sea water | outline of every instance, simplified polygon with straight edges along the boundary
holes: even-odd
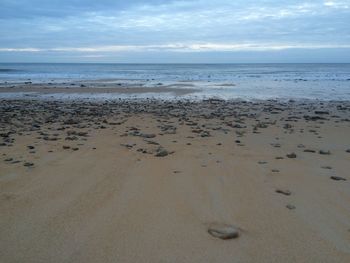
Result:
[[[309,99],[332,100],[350,100],[350,64],[53,64],[37,63],[33,64],[27,63],[0,63],[0,84],[9,83],[19,83],[29,81],[34,83],[90,81],[97,81],[116,80],[124,82],[133,81],[141,84],[145,87],[151,87],[159,84],[170,85],[179,84],[183,88],[197,88],[198,92],[183,97],[216,98],[229,99],[237,98],[246,99]],[[123,95],[124,98],[133,95]],[[152,95],[156,97],[157,93]]]

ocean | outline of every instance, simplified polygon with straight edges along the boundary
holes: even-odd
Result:
[[[350,100],[350,64],[55,64],[37,63],[33,64],[21,63],[0,63],[0,83],[18,83],[29,81],[34,83],[87,81],[92,80],[116,80],[126,82],[131,81],[140,83],[146,87],[154,85],[165,84],[173,85],[178,83],[187,84],[200,90],[200,92],[190,95],[199,98],[215,97],[225,99],[239,98],[244,99],[309,99],[332,100]]]

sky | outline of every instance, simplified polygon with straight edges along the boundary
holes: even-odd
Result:
[[[350,0],[288,0],[172,0],[166,1],[152,0],[7,0],[0,0],[0,62],[102,62],[125,63],[215,63],[322,62],[350,62]]]

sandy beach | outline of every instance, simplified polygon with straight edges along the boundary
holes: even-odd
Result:
[[[2,100],[0,104],[0,194],[0,230],[0,262],[350,262],[349,162],[350,158],[350,102],[290,101],[286,102],[272,101],[253,102],[210,100],[200,102],[147,100],[108,102],[78,102],[27,100]],[[213,223],[230,225],[237,229],[239,238],[223,240],[209,234],[208,230]]]

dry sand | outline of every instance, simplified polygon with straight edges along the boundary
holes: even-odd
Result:
[[[256,103],[212,101],[196,102],[163,102],[159,101],[102,103],[31,101],[4,101],[0,102],[0,237],[0,262],[227,262],[350,262],[350,152],[350,103],[290,102],[265,101]],[[240,229],[240,238],[222,241],[208,234],[208,225],[212,223],[232,224]],[[346,181],[331,180],[331,176],[343,177]],[[275,190],[290,191],[290,195],[279,194]],[[163,150],[164,157],[155,156]],[[286,157],[295,152],[296,158]],[[320,154],[320,149],[331,154]]]

